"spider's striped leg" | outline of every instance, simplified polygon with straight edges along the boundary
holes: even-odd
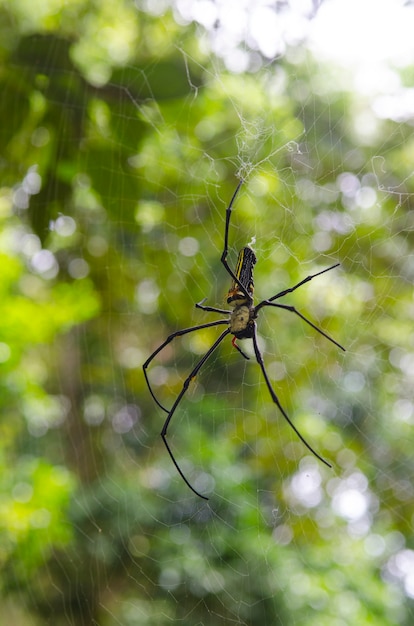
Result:
[[[227,324],[228,326],[228,320],[218,320],[177,331],[168,336],[168,337],[150,356],[143,365],[143,371],[148,388],[153,398],[159,407],[167,413],[169,413],[169,409],[165,408],[159,401],[156,397],[152,389],[148,378],[147,371],[148,366],[158,353],[164,349],[172,340],[176,338],[192,332],[206,328]]]
[[[225,337],[230,333],[230,329],[226,329],[217,339],[207,352],[195,366],[184,382],[183,386],[172,407],[165,421],[161,432],[161,436],[168,452],[179,474],[186,484],[195,494],[203,499],[208,500],[208,498],[199,493],[190,483],[182,471],[175,458],[166,438],[169,424],[177,408],[188,388],[191,382],[195,377],[201,368]]]
[[[291,420],[282,406],[272,386],[266,370],[260,350],[257,341],[256,323],[254,326],[253,343],[256,359],[262,371],[269,392],[274,403],[275,403],[285,419],[297,435],[311,453],[326,465],[331,468],[331,464],[327,461],[314,450],[301,434]]]
[[[269,301],[263,301],[259,304],[263,307],[266,306],[270,306],[287,310],[294,313],[298,316],[315,330],[338,347],[345,352],[346,351],[344,347],[322,330],[319,328],[309,320],[294,307],[292,306],[273,302]]]

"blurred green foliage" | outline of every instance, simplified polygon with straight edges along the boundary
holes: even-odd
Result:
[[[254,73],[232,75],[205,52],[196,27],[176,24],[170,12],[152,16],[130,1],[74,2],[0,2],[0,169],[0,412],[0,564],[0,607],[3,620],[21,624],[108,625],[219,624],[411,625],[412,621],[412,432],[413,399],[412,130],[409,124],[377,119],[376,132],[362,141],[353,123],[358,104],[352,94],[335,91],[334,70],[317,67],[309,56],[301,63],[279,60]],[[281,402],[311,444],[335,465],[332,473],[311,458],[271,402],[255,362],[242,362],[228,341],[206,365],[171,425],[171,441],[185,473],[211,494],[208,504],[195,499],[177,475],[158,436],[165,417],[152,401],[142,376],[142,362],[172,331],[214,319],[193,306],[204,297],[220,308],[229,283],[220,263],[223,241],[224,212],[241,173],[247,179],[235,206],[231,234],[232,256],[255,235],[258,258],[255,279],[258,298],[266,297],[339,260],[342,267],[296,291],[290,302],[348,348],[345,356],[287,311],[263,311],[258,325],[267,366]],[[160,399],[170,407],[192,365],[218,335],[207,330],[178,340],[161,354],[150,370]]]

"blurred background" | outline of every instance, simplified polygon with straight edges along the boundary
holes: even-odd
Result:
[[[0,611],[3,622],[22,625],[183,626],[228,624],[285,626],[412,625],[414,617],[413,454],[414,299],[413,213],[414,184],[413,5],[399,0],[344,2],[340,0],[286,2],[203,0],[36,0],[0,1],[0,41],[0,291]],[[192,383],[169,427],[169,441],[186,476],[209,500],[198,499],[179,477],[159,436],[166,414],[152,401],[141,366],[171,332],[221,317],[193,308],[199,300],[222,309],[230,281],[221,264],[226,209],[240,176],[245,178],[231,217],[229,263],[235,264],[240,247],[255,241],[255,297],[264,299],[337,262],[341,265],[282,298],[347,348],[345,354],[289,311],[262,309],[257,326],[265,363],[279,400],[304,437],[333,467],[328,469],[308,452],[273,404],[255,360],[245,361],[226,339]],[[220,334],[220,327],[179,337],[153,360],[148,373],[158,400],[171,408],[191,368]],[[250,340],[239,343],[251,355]]]

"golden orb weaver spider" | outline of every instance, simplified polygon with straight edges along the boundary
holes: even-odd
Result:
[[[227,262],[229,226],[234,202],[244,181],[241,178],[226,210],[224,246],[220,261],[233,281],[227,296],[227,303],[231,309],[227,310],[204,305],[206,298],[194,306],[204,311],[228,315],[228,319],[222,319],[179,330],[171,334],[150,356],[143,365],[143,371],[148,388],[157,405],[167,414],[161,433],[164,444],[179,474],[188,487],[199,497],[207,500],[209,499],[194,488],[184,474],[175,458],[167,440],[167,431],[172,418],[191,382],[208,359],[227,335],[233,334],[232,344],[245,359],[250,359],[237,344],[237,339],[252,339],[255,358],[262,372],[272,400],[298,437],[312,454],[326,465],[332,467],[329,462],[319,455],[305,439],[291,420],[282,406],[272,386],[258,345],[256,320],[261,309],[265,307],[274,307],[290,311],[299,317],[315,330],[342,350],[346,349],[319,328],[292,306],[275,302],[284,296],[294,291],[314,278],[339,266],[339,262],[305,278],[292,287],[282,290],[270,298],[260,301],[255,307],[253,303],[254,284],[253,279],[253,269],[256,262],[255,254],[250,246],[246,246],[239,252],[237,264],[234,273]],[[147,373],[147,368],[156,355],[161,351],[175,338],[203,329],[223,325],[228,326],[196,364],[186,379],[171,409],[165,408],[156,397],[151,387]]]

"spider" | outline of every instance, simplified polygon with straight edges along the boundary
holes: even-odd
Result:
[[[257,258],[251,247],[247,246],[240,250],[235,271],[231,269],[227,261],[229,230],[233,206],[238,193],[244,181],[241,178],[226,210],[224,238],[224,247],[220,261],[233,281],[226,297],[230,310],[203,305],[207,298],[195,304],[195,307],[204,311],[227,315],[227,319],[221,319],[176,331],[170,335],[150,356],[143,365],[143,371],[148,388],[156,403],[167,415],[161,432],[161,436],[173,463],[184,482],[196,495],[205,500],[209,499],[194,488],[184,474],[174,456],[167,439],[167,433],[170,422],[190,384],[202,367],[226,336],[233,335],[232,344],[245,359],[250,359],[237,344],[237,340],[252,339],[255,358],[261,370],[272,400],[298,437],[312,454],[327,466],[332,467],[330,463],[317,453],[301,434],[282,406],[272,386],[258,345],[256,320],[261,309],[268,307],[274,307],[292,312],[323,336],[345,352],[343,347],[303,315],[293,306],[275,302],[320,275],[332,270],[341,264],[337,263],[314,274],[309,275],[292,287],[282,290],[272,297],[262,300],[254,307],[253,300],[254,287],[253,270]],[[227,326],[205,354],[196,364],[185,380],[181,390],[170,409],[165,408],[156,397],[151,387],[147,373],[147,369],[154,357],[176,338],[203,329],[217,326]]]

